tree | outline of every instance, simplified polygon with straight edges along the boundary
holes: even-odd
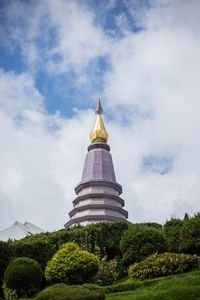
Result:
[[[129,266],[131,263],[138,262],[142,260],[146,257],[156,252],[160,253],[166,251],[166,246],[165,239],[163,233],[158,230],[154,228],[148,227],[144,225],[134,224],[130,224],[128,230],[123,232],[122,238],[120,242],[120,246],[123,256],[124,263]]]
[[[200,256],[200,213],[197,214],[193,216],[195,217],[189,218],[184,218],[183,223],[182,227],[181,225],[180,235],[179,250],[182,252],[194,255]]]
[[[179,219],[176,219],[172,218],[171,220],[166,222],[164,226],[164,232],[166,240],[167,246],[169,252],[179,252],[180,250],[180,232],[183,225],[183,221]]]

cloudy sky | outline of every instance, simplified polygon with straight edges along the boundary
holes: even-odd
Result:
[[[200,211],[200,73],[200,0],[194,0],[79,0],[0,0],[0,230],[10,226],[17,220],[21,222],[28,221],[46,230],[54,230],[62,228],[69,218],[68,213],[72,208],[72,201],[75,197],[74,188],[80,181],[91,129],[95,120],[94,111],[99,95],[104,109],[104,122],[108,132],[117,180],[123,187],[123,195],[129,215],[129,220],[133,222],[153,221],[162,223],[174,216],[182,218],[185,212],[191,215]]]

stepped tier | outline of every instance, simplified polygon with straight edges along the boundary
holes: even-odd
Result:
[[[116,182],[116,179],[109,145],[103,142],[96,142],[88,146],[88,152],[86,157],[81,182],[75,187],[75,191],[78,197],[73,202],[74,209],[69,214],[71,220],[64,225],[67,228],[78,224],[83,225],[87,225],[92,223],[105,222],[110,222],[120,220],[126,221],[128,217],[128,212],[122,208],[124,205],[124,200],[118,196],[122,193],[122,186]]]

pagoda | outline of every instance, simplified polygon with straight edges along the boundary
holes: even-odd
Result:
[[[96,110],[97,118],[93,128],[90,134],[90,139],[91,143],[88,147],[88,152],[86,156],[81,182],[75,187],[75,192],[77,196],[73,202],[74,207],[69,213],[70,220],[65,224],[65,228],[71,227],[79,224],[84,226],[93,223],[119,221],[126,221],[128,217],[128,212],[123,209],[124,205],[124,200],[119,196],[122,192],[122,187],[116,180],[112,158],[109,145],[107,144],[108,134],[106,130],[101,116],[103,112],[100,100],[99,98]]]

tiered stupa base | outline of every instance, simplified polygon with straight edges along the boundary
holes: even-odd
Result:
[[[74,209],[69,213],[70,219],[65,225],[66,228],[79,224],[84,226],[93,223],[119,221],[125,221],[128,217],[128,212],[122,208],[124,205],[124,200],[118,196],[122,193],[122,187],[116,181],[112,159],[110,152],[109,154],[110,149],[109,145],[101,142],[91,144],[88,148],[88,153],[86,157],[82,178],[81,183],[74,189],[78,197],[73,201]]]

